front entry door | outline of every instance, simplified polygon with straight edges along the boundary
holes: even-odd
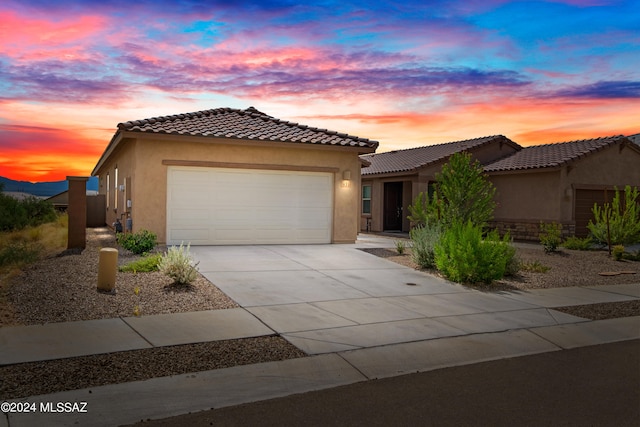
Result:
[[[384,230],[393,231],[402,231],[403,215],[403,207],[402,203],[403,199],[403,182],[390,182],[384,184],[384,204],[383,227]]]

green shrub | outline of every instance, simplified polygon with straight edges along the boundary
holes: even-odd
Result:
[[[531,272],[541,273],[545,273],[550,270],[550,267],[543,264],[536,260],[531,262],[521,263],[520,268],[521,270]]]
[[[575,236],[571,236],[566,239],[562,244],[562,246],[568,249],[573,250],[577,250],[586,251],[592,249],[592,239],[589,237],[583,238],[579,238]]]
[[[157,245],[157,235],[147,230],[142,230],[136,233],[119,233],[116,237],[118,244],[127,250],[135,254],[142,254],[150,251]]]
[[[28,197],[22,200],[19,200],[3,193],[3,187],[0,183],[0,231],[20,230],[28,226],[37,226],[49,222],[55,221],[57,217],[56,211],[50,202],[34,197]]]
[[[561,236],[561,229],[560,225],[554,222],[550,223],[546,223],[540,222],[540,231],[539,236],[540,242],[543,246],[545,252],[548,253],[552,252],[556,252],[558,247],[562,241]]]
[[[475,225],[483,227],[492,219],[495,206],[493,198],[496,190],[492,183],[488,180],[479,161],[473,161],[470,153],[455,153],[449,157],[448,162],[443,165],[441,172],[436,174],[437,184],[433,199],[430,203],[430,210],[435,212],[435,216],[447,227],[456,222],[464,224],[470,221]]]
[[[412,222],[414,227],[420,227],[432,223],[437,222],[438,218],[435,197],[430,202],[428,195],[421,191],[414,199],[412,204],[408,206],[408,209],[410,214],[407,218]]]
[[[21,242],[11,242],[6,246],[0,248],[0,267],[9,265],[20,266],[33,262],[37,260],[42,250],[42,246],[36,243],[20,241]]]
[[[162,256],[161,254],[153,254],[155,255],[150,255],[122,266],[118,269],[122,272],[147,272],[158,271],[158,265]]]
[[[612,249],[612,255],[613,259],[617,261],[621,261],[623,258],[625,251],[625,249],[623,245],[614,245]]]
[[[403,255],[406,249],[406,242],[403,240],[397,240],[393,243],[395,243],[396,251],[397,251],[399,255]]]
[[[435,264],[434,247],[439,240],[441,235],[441,226],[437,224],[432,224],[413,228],[410,233],[410,235],[412,242],[412,260],[422,268],[433,268]]]
[[[501,240],[496,230],[489,233],[483,241],[481,227],[469,221],[465,224],[455,223],[444,232],[434,249],[436,267],[450,280],[463,283],[473,283],[480,282],[489,283],[504,276],[508,265],[514,261],[515,249],[511,246],[509,235],[505,235]]]
[[[627,185],[624,190],[624,203],[621,202],[620,191],[616,188],[615,194],[611,203],[606,203],[601,207],[595,204],[592,210],[594,216],[595,222],[590,221],[587,226],[591,233],[594,239],[603,244],[609,244],[613,245],[622,244],[632,244],[640,242],[640,200],[638,188]]]
[[[174,280],[174,284],[191,284],[197,277],[197,264],[194,265],[190,252],[190,245],[184,247],[182,243],[179,247],[170,247],[167,252],[163,255],[158,264],[159,271]]]

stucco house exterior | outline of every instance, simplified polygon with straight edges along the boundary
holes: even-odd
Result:
[[[429,184],[435,181],[435,175],[451,154],[464,150],[479,160],[496,190],[496,208],[492,225],[502,231],[510,231],[512,238],[537,240],[540,221],[561,223],[564,235],[586,236],[588,232],[586,226],[590,218],[593,204],[612,200],[614,187],[622,189],[625,185],[640,186],[640,147],[623,136],[617,136],[523,147],[501,135],[385,153],[362,155],[370,165],[362,169],[363,199],[362,203],[361,230],[382,231],[408,231],[410,226],[406,217],[407,207],[419,192],[428,190]],[[402,189],[402,198],[396,194]],[[393,221],[394,211],[398,220]]]
[[[146,229],[157,233],[159,242],[170,244],[240,244],[349,243],[355,241],[359,230],[360,181],[361,155],[374,152],[378,145],[377,141],[280,120],[251,107],[245,110],[221,108],[121,123],[91,174],[99,177],[99,192],[106,196],[107,223],[112,224],[117,219],[130,226],[133,232]]]

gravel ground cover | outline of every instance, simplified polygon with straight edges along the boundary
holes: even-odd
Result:
[[[163,376],[176,375],[242,365],[304,357],[304,353],[281,338],[276,336],[264,337],[212,342],[168,347],[159,347],[148,349],[80,357],[42,362],[27,363],[0,367],[0,399],[11,399],[69,390],[96,387],[101,385],[143,380]]]
[[[0,302],[0,326],[39,324],[43,323],[132,316],[137,305],[142,315],[231,308],[239,306],[201,275],[191,287],[177,289],[171,286],[171,280],[158,273],[117,273],[117,294],[113,295],[97,293],[96,288],[98,256],[100,247],[117,247],[113,234],[105,228],[89,229],[87,248],[81,253],[47,258],[27,268],[23,274],[14,278],[5,290],[6,299]],[[14,398],[178,374],[306,356],[279,336],[254,338],[158,348],[23,364],[0,367],[0,398]],[[525,263],[537,262],[551,268],[545,273],[526,272],[480,289],[501,292],[522,289],[631,283],[640,283],[640,262],[617,262],[610,259],[605,252],[584,252],[564,250],[557,254],[546,255],[541,248],[526,246],[518,247],[518,258]],[[627,303],[600,304],[562,308],[577,316],[594,319],[640,315],[638,301]],[[411,259],[410,252],[400,255],[393,249],[367,249],[371,253],[413,268],[417,267]],[[139,257],[120,250],[119,265],[131,262]],[[601,272],[626,273],[601,277]],[[134,291],[137,287],[140,291],[137,296]]]

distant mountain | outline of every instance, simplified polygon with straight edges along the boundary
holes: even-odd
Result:
[[[0,177],[0,182],[4,187],[4,191],[9,192],[21,192],[31,194],[35,196],[41,196],[48,197],[68,190],[68,181],[64,180],[63,181],[47,182],[32,183],[24,181],[16,181],[4,177]],[[98,190],[98,177],[90,177],[87,183],[87,190]]]

